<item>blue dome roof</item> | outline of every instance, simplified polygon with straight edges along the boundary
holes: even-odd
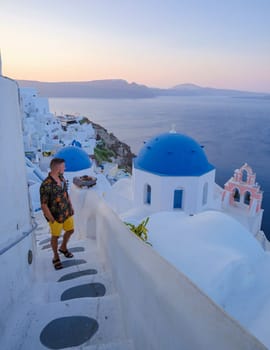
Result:
[[[153,138],[145,144],[134,161],[134,167],[138,169],[159,175],[168,176],[200,176],[214,169],[214,168],[209,162],[201,146],[193,139],[185,135],[177,133],[164,133]]]
[[[67,146],[69,147],[65,147],[58,151],[55,155],[56,158],[63,158],[65,161],[65,170],[70,172],[74,171],[78,171],[89,168],[93,165],[92,164],[87,153],[83,150],[80,148],[73,146]]]

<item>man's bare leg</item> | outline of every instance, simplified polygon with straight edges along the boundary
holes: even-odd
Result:
[[[58,248],[58,236],[53,236],[52,234],[51,239],[51,245],[53,252],[54,256],[53,260],[55,261],[55,260],[59,259]]]
[[[71,231],[66,231],[63,236],[63,240],[61,246],[60,245],[60,250],[65,251],[63,252],[67,251],[67,244],[70,238],[74,231],[75,230],[69,230]]]

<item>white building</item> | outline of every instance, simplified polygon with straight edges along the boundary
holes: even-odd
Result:
[[[49,111],[49,106],[48,99],[46,98],[39,97],[36,89],[30,88],[20,88],[20,106],[22,114],[23,124],[24,147],[26,151],[36,151],[39,149],[46,150],[48,146],[47,147],[46,137],[53,130],[58,134],[61,130],[61,126],[60,124]],[[53,142],[55,138],[51,137],[49,142],[50,146]]]
[[[223,212],[234,218],[258,239],[264,249],[269,250],[270,246],[265,234],[261,229],[263,209],[261,209],[262,197],[262,192],[256,180],[256,176],[247,164],[235,171],[235,175],[225,185],[224,190],[215,183],[215,168],[208,161],[203,149],[196,141],[189,137],[175,132],[160,134],[153,138],[144,145],[135,159],[133,165],[133,174],[131,180],[119,180],[105,197],[108,203],[120,216],[123,220],[135,223],[155,213],[168,212],[182,213],[189,216],[212,210]]]
[[[152,139],[146,143],[139,153],[138,157],[134,159],[133,173],[134,197],[136,206],[148,206],[154,211],[177,210],[181,210],[190,215],[194,214],[213,206],[213,193],[215,185],[215,168],[209,163],[205,154],[201,146],[190,137],[178,133],[173,132],[162,134]]]
[[[49,107],[48,98],[38,96],[38,94],[37,90],[33,88],[23,87],[24,88],[20,88],[21,106],[21,107],[26,115],[30,117],[31,115],[32,114],[37,115],[41,114],[43,115],[50,114],[49,109]]]

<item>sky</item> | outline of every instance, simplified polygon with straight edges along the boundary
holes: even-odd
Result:
[[[3,74],[15,79],[47,81],[86,81],[100,79],[120,79],[156,87],[170,87],[182,83],[192,83],[204,86],[266,92],[270,92],[270,0],[165,0],[5,0],[0,0],[0,47],[2,58]]]

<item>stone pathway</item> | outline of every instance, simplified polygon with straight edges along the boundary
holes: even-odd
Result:
[[[71,239],[69,247],[75,256],[69,260],[61,254],[61,260],[64,268],[56,271],[52,264],[52,252],[49,243],[50,237],[47,226],[40,215],[37,215],[38,226],[37,235],[37,251],[35,271],[35,279],[26,294],[22,296],[22,300],[17,302],[8,320],[8,334],[4,334],[12,350],[63,349],[114,350],[134,350],[132,342],[126,338],[121,314],[119,297],[113,286],[110,274],[100,262],[96,245],[96,241],[92,239],[82,240]]]

